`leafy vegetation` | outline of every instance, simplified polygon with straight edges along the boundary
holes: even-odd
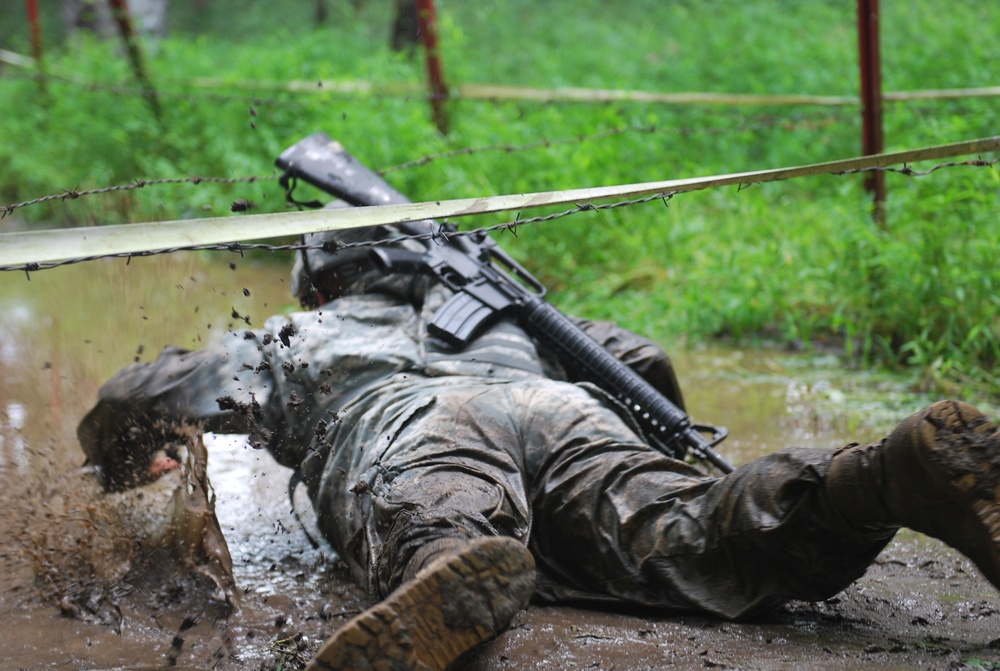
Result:
[[[398,188],[415,199],[472,196],[677,178],[811,163],[859,154],[860,122],[856,107],[747,107],[452,101],[450,135],[437,133],[421,96],[340,95],[319,89],[295,94],[274,89],[269,82],[340,80],[421,82],[423,61],[389,51],[390,2],[332,3],[328,23],[316,27],[308,3],[212,3],[174,2],[172,36],[147,50],[148,67],[164,108],[162,124],[153,117],[115,43],[78,37],[62,43],[49,24],[45,88],[8,67],[0,84],[0,202],[15,202],[71,188],[83,189],[164,177],[268,175],[279,151],[310,132],[325,130],[372,167],[385,168],[440,152],[487,145],[524,145],[607,133],[605,137],[514,152],[500,150],[457,156],[386,174]],[[501,242],[541,275],[565,310],[616,320],[671,344],[726,336],[744,344],[766,339],[803,347],[836,346],[854,363],[920,367],[930,383],[948,392],[1000,391],[991,373],[1000,356],[1000,177],[995,169],[952,168],[919,179],[889,173],[885,227],[876,224],[859,176],[833,176],[676,196],[672,201],[578,215],[501,236]],[[837,2],[688,2],[565,0],[464,3],[439,1],[445,73],[450,82],[556,87],[852,96],[858,90],[854,5]],[[883,6],[883,77],[886,91],[990,86],[1000,51],[990,27],[1000,25],[1000,5],[964,0],[950,3],[917,0]],[[270,183],[161,186],[19,209],[16,216],[46,225],[112,223],[228,214],[231,201],[245,197],[266,212],[285,207],[276,180]],[[995,135],[1000,116],[995,98],[888,103],[886,113],[887,149],[897,150]],[[28,52],[26,23],[9,6],[0,11],[8,49]],[[196,78],[212,78],[212,86],[195,86]],[[476,222],[497,223],[510,217],[494,216]]]

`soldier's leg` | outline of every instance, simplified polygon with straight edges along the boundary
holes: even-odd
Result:
[[[387,444],[355,493],[364,528],[358,556],[369,567],[369,587],[374,605],[342,627],[319,651],[311,669],[419,668],[444,670],[466,651],[504,630],[528,601],[534,587],[534,563],[525,545],[530,524],[518,433],[502,384],[454,390],[436,390],[432,402],[421,409]]]
[[[541,568],[577,589],[551,588],[552,599],[587,597],[587,593],[657,607],[694,610],[735,618],[794,599],[825,599],[859,578],[896,529],[859,530],[827,506],[822,487],[834,450],[787,450],[746,465],[724,478],[710,477],[646,447],[614,412],[595,399],[564,394],[552,401],[552,415],[560,421],[536,421],[526,433],[530,453],[544,454],[532,476],[531,498],[535,516],[530,546]],[[532,398],[532,408],[541,408],[544,402]]]
[[[559,444],[536,477],[531,499],[536,502],[532,548],[538,563],[580,588],[636,603],[709,612],[734,619],[791,599],[814,600],[830,597],[859,577],[900,526],[907,525],[938,536],[973,558],[988,577],[996,570],[1000,522],[1000,487],[1000,443],[992,426],[974,412],[960,413],[966,420],[946,419],[940,409],[903,425],[888,441],[887,457],[873,458],[880,450],[857,448],[847,450],[795,449],[781,451],[742,467],[724,478],[698,477],[676,462],[629,443],[627,434],[615,440],[614,421],[592,407],[583,413],[608,428],[579,432],[583,419],[559,435]],[[906,491],[908,478],[926,491],[915,508],[900,494],[886,508],[879,500],[892,491]],[[919,451],[938,454],[945,469],[902,466],[927,460]],[[969,460],[963,444],[985,445]],[[951,519],[961,520],[961,531],[949,534]],[[958,492],[963,486],[977,492],[975,500]],[[882,476],[894,470],[892,487]]]

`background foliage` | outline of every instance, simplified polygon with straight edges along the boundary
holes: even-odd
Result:
[[[573,138],[625,127],[637,129],[601,139],[518,152],[492,151],[441,160],[387,175],[395,186],[415,199],[450,198],[676,178],[811,163],[859,154],[860,120],[856,107],[685,107],[632,103],[594,105],[461,101],[451,104],[452,131],[444,137],[434,128],[424,99],[280,92],[267,84],[292,80],[423,81],[423,61],[388,49],[393,2],[329,2],[331,14],[317,26],[311,3],[174,0],[171,37],[145,46],[148,66],[165,111],[157,123],[133,80],[118,43],[79,35],[66,42],[57,20],[58,2],[43,2],[49,79],[44,89],[12,67],[2,71],[0,89],[0,202],[10,203],[72,188],[91,188],[161,177],[268,175],[276,154],[305,135],[323,129],[371,167],[385,168],[443,151],[492,144],[513,145]],[[836,347],[852,364],[919,367],[943,392],[1000,391],[992,372],[1000,354],[1000,229],[997,225],[1000,180],[996,170],[950,169],[919,179],[888,174],[887,227],[876,226],[858,176],[835,176],[678,196],[669,202],[573,216],[500,239],[547,282],[557,303],[567,311],[617,320],[673,345],[723,336],[745,344],[775,340],[797,347]],[[467,3],[439,0],[445,73],[450,82],[677,91],[854,96],[858,88],[854,3],[717,0],[707,2],[520,0]],[[883,2],[883,77],[886,91],[995,86],[1000,4],[966,0]],[[63,201],[16,211],[28,225],[65,226],[228,214],[232,199],[250,198],[262,212],[283,209],[283,195],[275,183],[152,187],[108,197]],[[888,104],[886,125],[888,151],[996,135],[1000,117],[996,98]],[[1,47],[28,54],[28,33],[21,3],[3,3]],[[192,88],[195,77],[219,80],[212,88]]]

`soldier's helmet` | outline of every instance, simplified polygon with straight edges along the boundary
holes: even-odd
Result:
[[[365,273],[377,270],[372,253],[372,246],[362,244],[368,242],[405,238],[404,234],[395,225],[380,225],[370,227],[328,231],[305,234],[302,241],[304,249],[299,251],[292,269],[291,290],[302,306],[311,309],[319,306],[319,292],[328,300],[339,296]],[[416,252],[425,252],[425,245],[414,240],[401,240],[399,245]],[[325,209],[335,209],[351,206],[347,203],[337,200],[328,204]]]
[[[370,246],[354,246],[367,241],[380,240],[399,236],[398,231],[388,226],[320,232],[303,235],[302,243],[306,248],[299,251],[292,269],[291,288],[293,294],[304,308],[316,308],[319,304],[319,292],[328,300],[338,296],[364,273],[375,269],[372,258]]]

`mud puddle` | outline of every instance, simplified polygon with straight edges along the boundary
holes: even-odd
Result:
[[[196,347],[229,329],[260,325],[268,315],[291,308],[284,268],[226,256],[179,255],[121,262],[96,262],[24,276],[0,274],[0,503],[7,512],[0,520],[0,669],[295,669],[341,623],[364,607],[364,598],[327,547],[314,548],[287,502],[288,472],[238,437],[207,436],[209,478],[215,490],[217,514],[230,551],[241,607],[233,613],[213,595],[214,587],[161,548],[173,484],[169,479],[125,496],[103,497],[84,470],[74,434],[76,424],[93,402],[101,382],[132,360],[150,360],[166,344]],[[834,600],[817,604],[794,603],[764,619],[743,623],[642,612],[607,612],[568,608],[529,608],[508,632],[470,657],[465,669],[752,669],[945,668],[1000,669],[1000,596],[957,554],[922,536],[904,532],[886,549],[868,575]],[[729,426],[732,435],[720,448],[737,464],[789,445],[831,446],[880,438],[898,420],[932,400],[912,391],[912,381],[843,370],[833,357],[791,355],[773,350],[710,349],[673,352],[693,416]],[[296,503],[311,532],[306,501]]]

